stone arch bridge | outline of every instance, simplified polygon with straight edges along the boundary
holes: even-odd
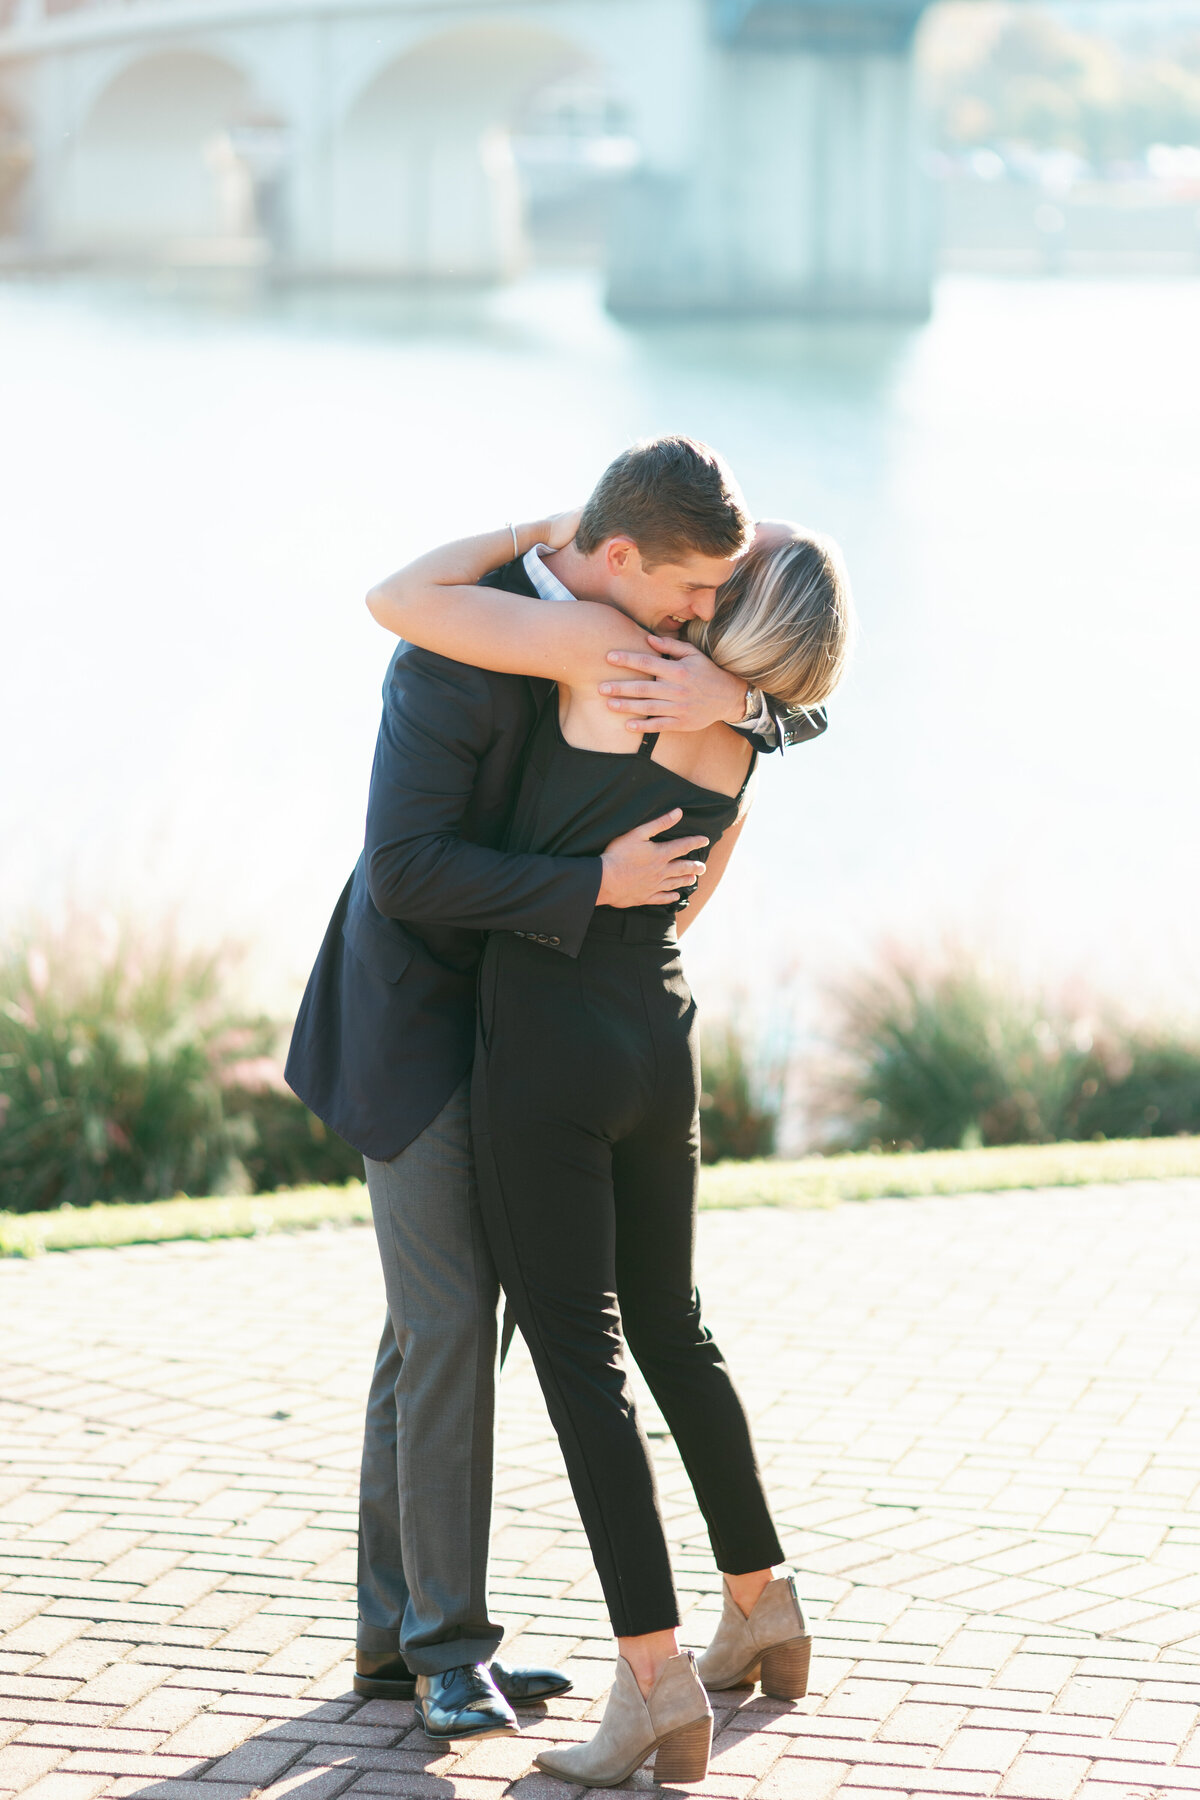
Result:
[[[266,244],[282,270],[300,276],[489,281],[510,275],[522,259],[522,197],[512,146],[513,127],[539,91],[574,78],[593,80],[614,97],[639,156],[622,181],[607,257],[610,303],[628,311],[924,312],[932,259],[913,82],[912,42],[926,0],[522,0],[0,0],[0,103],[23,144],[23,182],[12,212],[20,256],[43,261],[220,260]]]

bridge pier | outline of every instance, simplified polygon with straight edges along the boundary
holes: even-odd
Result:
[[[730,0],[717,8],[718,33],[706,59],[704,96],[694,154],[684,171],[646,167],[629,185],[614,238],[610,269],[609,302],[619,313],[746,312],[924,315],[928,311],[932,273],[932,221],[922,161],[912,39],[923,6],[916,0],[839,0],[836,6],[799,4],[758,6],[751,0]]]

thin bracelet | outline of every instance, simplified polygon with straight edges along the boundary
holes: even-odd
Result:
[[[514,554],[514,560],[520,557],[519,541],[515,526],[510,520],[507,524],[511,534]]]

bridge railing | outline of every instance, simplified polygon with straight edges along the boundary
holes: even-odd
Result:
[[[0,30],[36,25],[51,21],[57,17],[81,12],[112,11],[130,4],[136,4],[136,0],[0,0]]]
[[[824,51],[903,50],[908,46],[929,0],[710,0],[713,32],[719,41],[747,48],[812,48]]]
[[[82,14],[110,14],[133,10],[146,5],[161,5],[163,0],[0,0],[0,33],[51,24],[61,18],[76,17]]]

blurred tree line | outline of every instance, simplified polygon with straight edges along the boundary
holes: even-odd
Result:
[[[1150,145],[1200,145],[1200,24],[1180,25],[1174,32],[1148,31],[1119,39],[1072,29],[1050,11],[1025,4],[954,6],[930,28],[925,59],[928,90],[941,146],[949,152],[1018,143],[1036,150],[1069,150],[1099,168],[1141,157]]]

